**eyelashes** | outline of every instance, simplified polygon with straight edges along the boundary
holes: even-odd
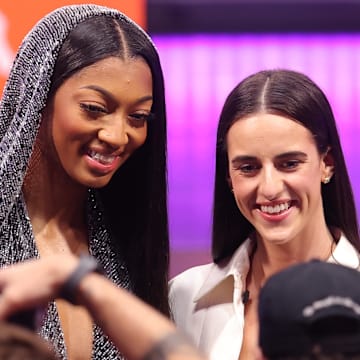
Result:
[[[262,165],[257,163],[247,163],[243,164],[240,164],[232,169],[235,171],[238,171],[243,174],[249,176],[255,175],[259,172],[262,167]],[[274,167],[280,171],[289,172],[295,171],[302,163],[305,163],[303,161],[296,159],[292,159],[290,160],[282,161],[276,164],[274,164]]]
[[[80,108],[87,116],[93,120],[107,116],[113,114],[108,109],[102,106],[89,103],[80,103]],[[154,114],[150,112],[142,111],[139,110],[134,112],[127,115],[127,119],[131,126],[137,127],[141,127],[141,126],[155,118]]]
[[[91,104],[85,103],[80,103],[80,106],[81,110],[82,110],[93,117],[95,116],[99,116],[103,114],[107,114],[108,113],[107,109],[98,105]]]

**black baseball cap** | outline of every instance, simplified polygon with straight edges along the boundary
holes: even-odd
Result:
[[[271,276],[260,291],[259,300],[259,344],[264,355],[269,358],[285,356],[309,355],[316,349],[328,354],[342,353],[347,354],[360,354],[360,274],[358,270],[333,263],[329,263],[317,260],[311,261],[294,265]]]

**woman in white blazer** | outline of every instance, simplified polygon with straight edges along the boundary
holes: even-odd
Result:
[[[178,327],[188,333],[199,347],[207,353],[212,360],[250,360],[256,358],[258,333],[257,302],[259,290],[270,275],[293,264],[315,258],[343,264],[355,268],[360,268],[359,257],[360,244],[356,210],[349,178],[332,109],[324,93],[313,81],[303,74],[288,70],[267,70],[251,75],[235,87],[226,100],[220,118],[217,134],[212,249],[213,263],[192,268],[176,276],[170,283],[170,304],[173,317]]]

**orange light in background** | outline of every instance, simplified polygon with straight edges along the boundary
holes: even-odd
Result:
[[[2,89],[5,81],[13,58],[22,40],[29,30],[35,25],[38,20],[48,13],[57,8],[64,5],[85,3],[87,1],[65,0],[38,0],[34,1],[12,0],[0,0],[0,89]],[[146,0],[97,0],[88,2],[115,8],[124,13],[144,28],[146,28]]]

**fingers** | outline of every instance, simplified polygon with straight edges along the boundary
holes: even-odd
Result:
[[[69,255],[54,256],[24,261],[0,270],[0,320],[5,319],[10,315],[18,311],[35,307],[39,305],[44,305],[49,301],[57,297],[62,286],[68,277],[78,264],[78,259],[75,255],[67,254]]]
[[[31,304],[30,303],[25,301],[19,296],[21,294],[18,294],[12,290],[12,288],[8,289],[6,288],[1,292],[0,297],[0,320],[4,320],[6,319],[11,315],[21,310],[25,310],[27,308],[31,308]]]

